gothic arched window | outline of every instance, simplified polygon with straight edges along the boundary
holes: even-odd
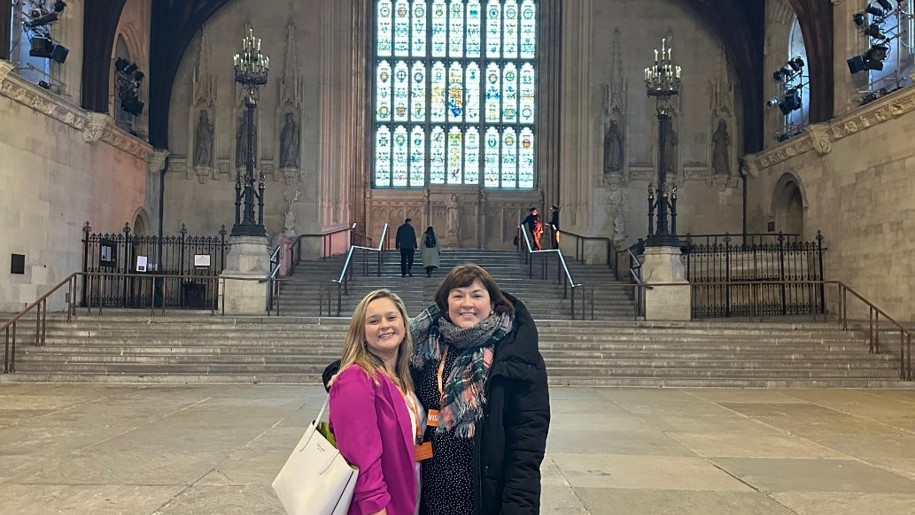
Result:
[[[373,103],[373,185],[377,188],[420,188],[429,185],[478,184],[487,189],[533,189],[535,182],[536,87],[538,28],[537,1],[530,0],[375,0]]]

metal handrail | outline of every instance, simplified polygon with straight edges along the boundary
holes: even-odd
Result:
[[[346,232],[353,233],[358,224],[355,222],[345,227],[322,233],[311,233],[298,235],[292,245],[293,253],[292,262],[288,271],[290,276],[301,261],[301,243],[304,238],[322,238],[322,261],[331,256],[330,245],[335,235]]]
[[[15,373],[16,331],[19,320],[34,309],[36,313],[36,323],[35,346],[43,346],[46,342],[47,318],[47,299],[66,285],[68,286],[65,301],[67,305],[67,322],[70,322],[75,312],[73,298],[76,278],[82,274],[79,272],[74,272],[49,290],[49,291],[27,306],[10,320],[0,325],[0,329],[5,335],[5,347],[3,373]]]
[[[377,247],[369,247],[365,246],[351,245],[346,257],[340,274],[337,279],[332,279],[331,282],[337,284],[337,316],[339,316],[342,308],[342,294],[348,294],[348,278],[352,271],[350,267],[353,255],[356,250],[361,250],[373,252],[378,252],[378,263],[377,274],[380,278],[384,257],[384,247],[389,231],[389,226],[386,222],[383,227],[379,242]]]
[[[612,239],[602,236],[590,236],[580,235],[563,229],[561,233],[564,237],[567,235],[576,238],[576,260],[580,262],[584,262],[584,246],[587,241],[605,241],[607,245],[607,252],[606,263],[608,267],[614,267],[615,263],[611,261],[611,257],[613,254],[614,245]]]
[[[658,287],[690,287],[690,306],[694,305],[695,289],[707,289],[715,287],[750,287],[752,292],[750,296],[756,301],[759,289],[766,286],[808,285],[810,289],[821,288],[822,299],[821,312],[812,312],[813,322],[820,316],[826,321],[828,313],[826,307],[828,303],[827,286],[837,287],[838,306],[837,315],[843,331],[848,331],[849,326],[848,309],[848,296],[849,292],[866,306],[869,312],[867,334],[869,353],[881,354],[880,335],[881,316],[895,326],[893,330],[898,330],[900,339],[899,364],[899,378],[908,381],[915,379],[912,368],[912,333],[901,324],[858,292],[843,282],[836,280],[761,281],[750,281],[722,281],[697,284],[683,283],[667,283],[633,284],[627,286],[637,289],[646,290]],[[753,316],[761,317],[758,305],[755,305]]]
[[[530,237],[526,228],[522,223],[517,228],[522,237],[521,239],[524,243],[525,260],[529,267],[529,277],[533,279],[533,255],[537,254],[545,256],[552,254],[558,255],[559,271],[563,276],[562,280],[563,284],[563,299],[568,298],[568,291],[571,290],[571,310],[573,321],[576,315],[575,302],[575,290],[584,286],[584,283],[576,283],[573,278],[570,270],[560,249],[533,250]],[[585,319],[585,294],[582,292],[582,319]],[[542,278],[547,279],[546,268],[546,262],[545,258],[543,262],[544,268],[542,274]],[[592,291],[592,319],[593,317],[593,289]]]

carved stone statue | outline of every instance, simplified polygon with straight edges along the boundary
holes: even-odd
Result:
[[[712,170],[715,175],[730,175],[730,165],[728,145],[729,145],[729,138],[726,121],[720,118],[717,128],[714,133],[712,139],[713,144],[712,151]]]
[[[447,216],[446,221],[446,228],[448,233],[453,239],[453,241],[458,242],[459,238],[458,233],[460,228],[459,207],[459,198],[457,194],[451,194],[446,201]]]
[[[280,139],[280,166],[283,168],[296,168],[298,165],[299,143],[299,130],[294,118],[293,113],[287,112],[285,116],[285,123],[282,129]]]
[[[609,192],[607,204],[608,215],[612,217],[613,229],[612,240],[617,243],[627,241],[628,235],[625,230],[623,215],[628,196],[623,189],[614,189]]]
[[[284,227],[284,234],[292,239],[296,234],[295,228],[296,220],[294,209],[294,204],[300,199],[300,192],[296,190],[294,197],[290,199],[288,194],[284,191],[284,197],[288,204],[285,214]]]
[[[245,168],[247,164],[248,147],[247,140],[247,118],[244,113],[239,117],[238,121],[236,137],[236,151],[235,164],[237,168]]]
[[[201,167],[212,167],[213,161],[213,154],[212,150],[213,142],[213,127],[208,118],[208,112],[203,109],[199,111],[199,117],[195,131],[194,152],[193,165]]]
[[[608,174],[621,174],[623,167],[623,135],[616,119],[611,119],[605,134],[603,143],[604,149],[604,164],[603,173]]]

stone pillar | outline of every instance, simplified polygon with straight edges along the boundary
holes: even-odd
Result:
[[[658,247],[647,247],[644,252],[644,261],[642,267],[642,279],[645,284],[670,283],[679,283],[684,286],[658,286],[652,289],[646,289],[645,308],[645,320],[691,320],[691,303],[690,288],[681,259],[681,252],[679,248],[674,246],[660,246]]]
[[[258,280],[265,280],[269,273],[269,250],[266,236],[232,236],[230,240],[231,248],[226,258],[225,268],[221,275],[221,296],[225,313],[232,314],[262,315],[266,312],[267,293],[268,283]]]

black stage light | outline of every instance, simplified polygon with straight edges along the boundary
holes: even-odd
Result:
[[[135,96],[131,95],[122,99],[121,104],[121,109],[135,116],[139,116],[142,112],[144,107],[144,103]]]
[[[54,4],[54,11],[58,13],[62,12],[66,7],[68,5],[62,0],[57,0]]]
[[[58,20],[59,17],[57,12],[52,12],[44,13],[37,10],[33,10],[30,14],[31,19],[25,22],[24,25],[29,28],[33,28],[49,24]],[[33,16],[38,11],[39,16]]]
[[[142,81],[145,77],[145,75],[142,71],[138,70],[133,73],[133,77],[134,81],[138,82]]]
[[[782,81],[784,77],[781,69],[777,70],[778,71],[773,72],[773,79],[778,82]]]
[[[29,56],[36,57],[49,58],[61,64],[65,62],[70,50],[61,45],[53,43],[49,38],[41,37],[34,37],[30,39],[30,45]]]
[[[791,88],[785,92],[784,100],[779,105],[780,110],[784,115],[788,115],[792,111],[800,109],[802,105],[802,102],[799,90],[795,88]]]
[[[779,103],[779,99],[776,95],[767,101],[767,106],[772,107],[777,106]]]
[[[46,81],[42,80],[38,82],[38,86],[44,89],[49,90],[50,88],[50,83],[49,83]]]
[[[893,6],[891,2],[888,0],[876,0],[879,5],[885,10],[883,11],[889,12],[893,10]]]
[[[859,55],[848,59],[847,64],[849,68],[850,73],[853,75],[865,70],[865,64],[863,56]]]
[[[865,24],[867,20],[866,16],[864,12],[858,12],[853,15],[853,20],[855,24],[856,25],[860,27],[865,25]]]
[[[884,44],[874,44],[865,54],[865,61],[869,60],[881,62],[885,60],[889,52],[889,46]]]
[[[798,56],[788,62],[789,66],[795,71],[799,71],[805,64],[804,60],[800,57]]]
[[[129,63],[123,70],[124,73],[129,75],[136,71],[138,68],[136,64],[134,63]]]
[[[864,34],[872,38],[881,39],[886,39],[886,36],[882,32],[878,24],[873,23],[863,30]]]
[[[128,60],[120,57],[116,59],[115,66],[116,70],[122,73],[125,69],[130,63]]]
[[[868,5],[865,9],[866,12],[878,18],[882,17],[886,14],[883,10],[878,7],[872,5]]]

